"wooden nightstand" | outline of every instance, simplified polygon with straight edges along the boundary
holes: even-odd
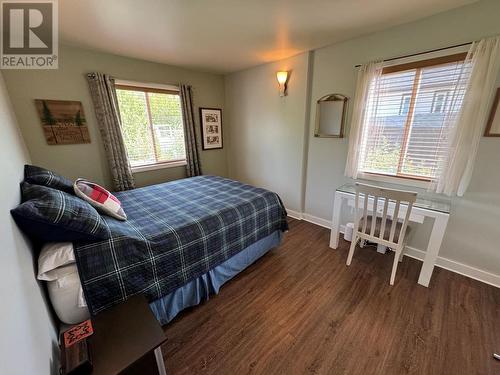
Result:
[[[167,340],[160,325],[152,313],[144,296],[134,296],[127,301],[102,312],[92,319],[94,334],[89,337],[93,368],[92,375],[131,374],[153,374],[166,375],[161,348],[161,344]]]

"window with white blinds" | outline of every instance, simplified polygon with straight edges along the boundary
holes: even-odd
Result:
[[[362,172],[390,176],[428,180],[435,178],[439,173],[441,162],[448,152],[448,139],[449,131],[460,111],[465,93],[467,80],[464,76],[470,74],[470,67],[464,66],[465,54],[457,54],[418,62],[386,67],[383,70],[382,75],[371,83],[368,95],[363,131],[359,168]]]
[[[184,161],[186,157],[180,97],[178,92],[174,91],[152,88],[120,85],[116,85],[116,89],[122,125],[122,132],[130,163],[133,169],[135,168]]]

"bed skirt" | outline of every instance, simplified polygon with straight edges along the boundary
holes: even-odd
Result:
[[[254,243],[232,257],[196,279],[191,281],[169,294],[150,303],[150,307],[159,322],[164,325],[174,319],[176,315],[184,309],[201,303],[208,300],[210,295],[217,294],[221,286],[246,268],[273,248],[280,245],[282,237],[282,232],[278,230]]]

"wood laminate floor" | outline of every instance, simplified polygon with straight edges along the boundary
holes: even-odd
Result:
[[[417,281],[421,263],[407,257],[400,263],[394,287],[388,285],[393,254],[380,255],[371,248],[357,249],[351,267],[345,265],[349,243],[342,241],[338,250],[328,248],[329,233],[327,229],[302,221],[290,220],[290,229],[280,247],[271,251],[224,286],[219,294],[200,306],[185,311],[164,328],[168,339],[163,349],[168,374],[448,374],[500,374],[500,363],[492,358],[492,351],[500,351],[500,290],[451,272],[436,268],[429,289],[418,285]]]

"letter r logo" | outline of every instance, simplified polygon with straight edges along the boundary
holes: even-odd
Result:
[[[12,2],[4,1],[2,4],[2,38],[3,54],[21,54],[25,55],[34,54],[40,55],[45,54],[49,55],[53,53],[53,27],[52,10],[53,4],[49,2]]]

